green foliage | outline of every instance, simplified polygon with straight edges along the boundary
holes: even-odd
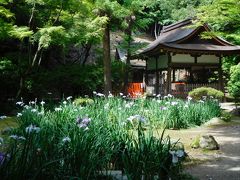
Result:
[[[228,88],[230,95],[234,97],[235,98],[240,98],[240,64],[239,64],[235,66],[233,66],[231,67],[230,74],[230,79],[228,83]]]
[[[29,30],[29,28],[25,26],[19,27],[18,28],[15,24],[13,27],[14,27],[13,30],[9,31],[10,36],[14,38],[18,39],[22,41],[23,39],[27,37],[31,37],[33,35],[33,31]]]
[[[8,9],[7,9],[3,6],[1,5],[7,4],[5,0],[5,3],[1,2],[0,3],[0,15],[3,19],[4,18],[8,19],[14,17],[14,14]]]
[[[167,25],[175,22],[181,20],[191,17],[194,17],[196,14],[196,8],[200,6],[201,5],[209,4],[213,0],[170,0],[172,1],[166,0],[158,0],[151,2],[147,8],[146,13],[142,14],[152,20],[152,22],[157,22],[161,24],[162,25]]]
[[[9,1],[1,1],[0,4],[0,40],[4,40],[10,38],[14,38],[18,39],[23,40],[23,38],[31,36],[33,32],[29,30],[26,26],[19,27],[16,25],[14,25],[14,21],[15,15],[8,9],[5,6],[9,4]]]
[[[191,145],[192,148],[199,148],[200,146],[200,140],[201,136],[199,135],[195,137],[192,142]]]
[[[224,57],[223,60],[222,68],[224,73],[226,74],[227,78],[228,79],[230,75],[230,70],[232,66],[237,65],[240,61],[240,57],[238,56],[231,56],[229,57]]]
[[[84,66],[78,65],[66,65],[64,66],[60,66],[50,71],[44,70],[33,75],[29,80],[33,79],[32,80],[33,83],[31,91],[35,96],[42,97],[46,96],[48,92],[53,93],[53,97],[61,98],[63,94],[76,96],[81,95],[88,95],[92,94],[92,91],[97,90],[101,90],[103,83],[103,70],[101,66],[93,65],[88,65]]]
[[[197,15],[200,21],[200,23],[204,23],[206,22],[210,24],[213,29],[216,33],[216,34],[224,36],[227,39],[235,43],[239,44],[240,42],[240,21],[239,17],[240,11],[240,5],[238,0],[214,0],[212,4],[204,6],[199,9],[198,15]]]
[[[213,88],[207,87],[199,87],[201,88],[197,88],[193,90],[190,93],[189,91],[189,96],[190,96],[196,100],[199,100],[203,98],[204,97],[209,98],[222,99],[224,95],[223,92],[220,91]]]
[[[0,73],[3,74],[7,73],[7,71],[15,69],[14,68],[12,62],[13,61],[11,61],[5,57],[4,57],[0,59]]]
[[[34,37],[34,41],[38,41],[38,46],[41,48],[45,48],[45,49],[49,47],[50,45],[51,44],[60,45],[64,44],[64,28],[61,26],[52,26],[48,27],[40,28],[37,33],[35,33]]]
[[[94,103],[93,99],[87,98],[83,98],[79,97],[81,98],[76,98],[73,102],[74,105],[79,106],[84,106],[89,105]]]
[[[227,122],[231,121],[232,115],[231,113],[224,111],[222,111],[221,115],[221,119],[226,122]]]
[[[51,92],[53,97],[57,98],[61,98],[65,95],[71,95],[75,97],[78,96],[83,96],[87,95],[91,96],[93,91],[97,91],[102,92],[103,86],[103,68],[101,64],[91,65],[87,65],[83,66],[74,64],[75,65],[69,65],[59,66],[54,69],[49,70],[43,69],[39,70],[36,74],[34,74],[26,79],[25,87],[28,87],[27,91],[31,94],[36,97],[42,97],[40,98],[46,97],[49,92]],[[112,64],[112,69],[113,71],[112,76],[113,88],[114,92],[121,92],[123,84],[123,73],[124,65],[123,63],[114,61]]]
[[[109,21],[113,21],[117,19],[119,20],[123,18],[124,18],[127,13],[127,10],[122,7],[118,2],[117,0],[96,0],[95,3],[95,9],[99,15],[108,17],[109,19]],[[121,21],[120,22],[121,24]]]

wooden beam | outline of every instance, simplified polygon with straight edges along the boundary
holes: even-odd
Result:
[[[179,68],[182,67],[183,68],[195,66],[203,66],[216,67],[216,68],[220,65],[217,63],[218,64],[214,63],[196,63],[198,64],[192,63],[171,63],[171,67],[175,67]]]
[[[146,59],[146,63],[145,76],[145,83],[147,87],[148,84],[148,59]]]

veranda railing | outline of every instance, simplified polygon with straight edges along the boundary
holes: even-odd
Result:
[[[172,83],[171,85],[171,89],[169,93],[175,95],[186,95],[191,91],[196,88],[203,87],[211,87],[217,89],[219,88],[218,83],[199,83],[195,84],[179,83]],[[156,94],[156,87],[153,85],[148,86],[146,87],[146,91],[148,91],[151,95]],[[159,89],[159,94],[164,95],[166,95],[166,85],[162,84],[160,84]]]

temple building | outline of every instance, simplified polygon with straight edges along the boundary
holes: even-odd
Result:
[[[188,92],[195,88],[204,86],[207,87],[212,87],[224,91],[224,84],[221,64],[222,66],[222,58],[226,56],[236,55],[240,55],[240,46],[236,46],[226,41],[219,37],[215,36],[210,39],[203,39],[201,37],[204,32],[212,32],[207,24],[198,27],[192,26],[192,19],[188,19],[168,26],[164,26],[159,37],[145,48],[139,51],[134,56],[133,54],[132,59],[136,59],[146,61],[145,73],[144,78],[145,90],[149,95],[158,94],[164,95],[169,94],[180,96],[186,96]]]

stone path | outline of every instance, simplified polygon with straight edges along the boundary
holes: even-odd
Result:
[[[187,168],[187,172],[201,180],[240,180],[240,117],[236,117],[232,119],[233,123],[230,125],[218,126],[208,129],[204,129],[205,133],[212,134],[220,145],[220,152],[209,156],[210,161],[194,166]],[[223,104],[222,107],[227,110],[231,111],[233,108],[232,104]]]

